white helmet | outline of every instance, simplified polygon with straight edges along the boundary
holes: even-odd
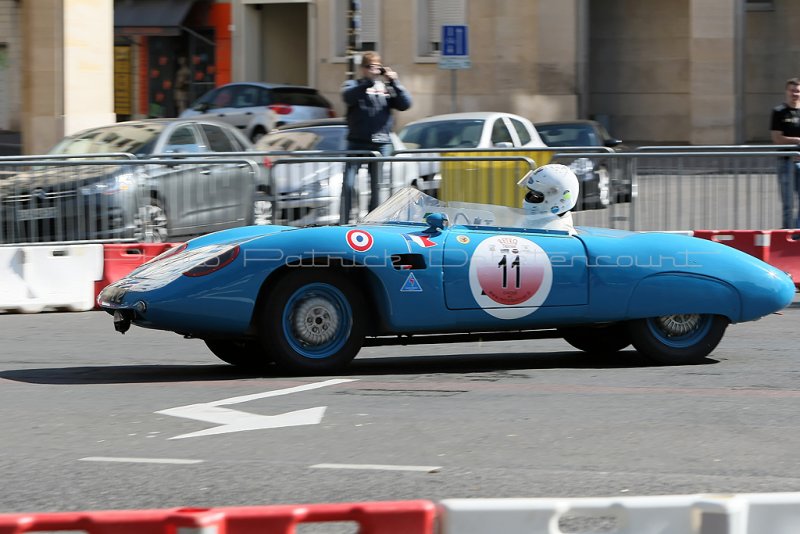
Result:
[[[523,201],[523,208],[528,215],[560,215],[569,211],[576,205],[579,191],[579,183],[575,174],[567,166],[559,164],[548,164],[531,171],[517,183],[528,190]]]

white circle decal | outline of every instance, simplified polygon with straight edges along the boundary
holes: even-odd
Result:
[[[487,238],[477,246],[470,259],[469,274],[469,281],[472,294],[478,304],[486,313],[501,319],[516,319],[533,313],[545,300],[549,294],[552,283],[552,266],[546,252],[537,244],[527,239],[516,236],[501,235]]]
[[[354,229],[347,232],[346,239],[349,246],[354,250],[358,252],[367,252],[373,245],[373,238],[370,233],[363,230]]]

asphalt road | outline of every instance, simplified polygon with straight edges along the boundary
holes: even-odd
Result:
[[[184,340],[175,334],[134,328],[123,337],[113,331],[110,316],[100,312],[0,316],[0,474],[0,512],[247,505],[457,497],[561,497],[743,492],[800,491],[798,358],[800,305],[797,301],[782,314],[732,327],[705,365],[672,367],[649,366],[630,349],[614,360],[591,360],[559,340],[364,349],[345,377],[250,376],[217,361],[199,340]]]

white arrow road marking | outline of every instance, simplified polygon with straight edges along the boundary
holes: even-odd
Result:
[[[222,406],[316,389],[349,382],[357,381],[357,379],[333,379],[327,381],[260,393],[229,398],[207,403],[193,404],[159,411],[155,413],[219,424],[219,426],[200,431],[175,436],[168,439],[180,439],[251,430],[319,424],[324,416],[326,407],[317,407],[289,412],[272,416],[259,415],[227,408],[222,408]]]

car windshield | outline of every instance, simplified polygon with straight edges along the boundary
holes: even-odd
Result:
[[[84,131],[72,136],[66,137],[50,150],[49,154],[96,154],[122,152],[138,155],[142,155],[150,153],[160,132],[164,129],[164,125],[159,123],[134,123],[130,124],[118,124]]]
[[[523,209],[495,205],[441,200],[428,195],[413,187],[407,187],[399,190],[365,217],[361,222],[378,224],[397,223],[403,223],[426,224],[426,216],[432,213],[445,213],[450,225],[461,225],[518,228],[529,228],[526,223],[527,217]],[[557,230],[551,230],[547,232],[563,234],[567,233]]]
[[[546,145],[553,147],[586,146],[602,146],[603,142],[591,126],[582,124],[537,124],[536,128]]]
[[[271,133],[264,136],[259,140],[256,146],[257,150],[268,151],[294,151],[301,150],[342,151],[346,150],[346,126],[299,128]]]
[[[408,125],[398,134],[402,142],[408,146],[413,145],[423,149],[436,148],[477,148],[479,144],[484,125],[484,121],[480,119],[459,119],[455,120],[422,122]]]

